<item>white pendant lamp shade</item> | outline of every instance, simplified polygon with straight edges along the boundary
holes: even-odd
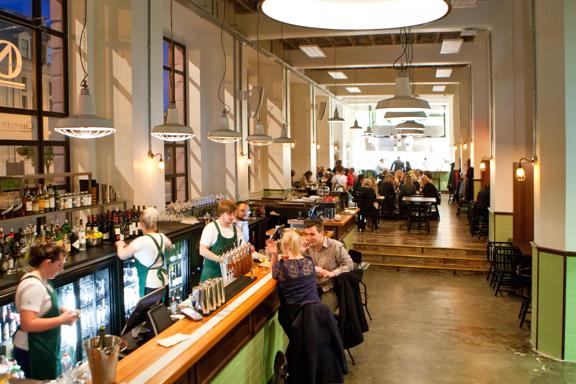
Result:
[[[59,133],[73,138],[86,139],[90,139],[103,137],[117,132],[112,123],[112,121],[95,116],[95,108],[94,101],[87,85],[83,85],[81,92],[78,97],[77,108],[77,113],[66,118],[59,119],[54,129]]]
[[[152,130],[151,135],[154,137],[164,141],[173,142],[192,139],[195,135],[192,128],[179,123],[179,115],[177,110],[175,104],[170,103],[166,115],[166,121],[164,124],[155,126]]]
[[[279,144],[291,144],[295,143],[294,139],[288,136],[288,127],[286,123],[285,122],[282,126],[281,131],[281,135],[277,138],[274,139],[273,142]]]
[[[396,124],[405,122],[410,120],[418,122],[424,121],[427,117],[426,113],[422,111],[398,112],[393,112],[389,111],[384,114],[384,119],[392,123],[396,123]]]
[[[360,127],[357,120],[358,119],[355,119],[354,124],[354,125],[349,128],[352,129],[362,129],[361,125]]]
[[[411,95],[411,89],[408,74],[406,70],[401,70],[395,81],[395,96],[389,99],[381,100],[377,103],[376,109],[383,109],[387,111],[394,112],[426,111],[430,110],[430,105],[425,99],[416,98]]]
[[[281,22],[305,27],[344,30],[358,30],[383,29],[405,27],[427,23],[444,17],[449,11],[448,3],[444,0],[265,0],[262,5],[262,11],[268,16]]]
[[[343,118],[339,116],[339,113],[337,107],[335,107],[334,112],[332,117],[328,119],[328,122],[343,122],[344,120]]]
[[[251,145],[256,146],[267,146],[273,142],[273,138],[270,136],[265,134],[263,125],[259,118],[255,125],[254,135],[248,135],[247,140]]]
[[[221,143],[233,143],[240,140],[243,137],[240,133],[230,129],[226,110],[224,110],[219,120],[219,128],[215,130],[211,130],[208,135],[208,139],[214,142]]]
[[[396,125],[396,130],[401,132],[407,130],[419,130],[423,133],[425,126],[412,120],[410,120]]]

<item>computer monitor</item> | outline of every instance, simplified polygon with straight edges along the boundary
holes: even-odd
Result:
[[[166,290],[168,289],[168,285],[164,285],[140,298],[134,310],[128,319],[121,333],[123,335],[142,323],[142,322],[146,321],[147,312],[154,307],[161,303],[166,294]]]
[[[174,323],[170,316],[170,312],[164,304],[160,303],[152,308],[147,312],[147,317],[155,336],[159,334],[169,327]]]

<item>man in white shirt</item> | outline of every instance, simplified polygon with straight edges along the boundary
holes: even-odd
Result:
[[[240,201],[236,203],[237,208],[235,218],[235,223],[238,228],[242,233],[242,237],[246,243],[250,243],[249,223],[248,220],[251,212],[249,204],[245,201]]]

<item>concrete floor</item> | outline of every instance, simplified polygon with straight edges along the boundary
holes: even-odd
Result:
[[[518,328],[517,316],[520,304],[519,299],[512,297],[494,297],[483,275],[454,275],[444,272],[398,272],[381,270],[371,267],[366,273],[364,278],[369,290],[369,308],[373,318],[370,331],[366,333],[364,343],[352,349],[356,363],[346,377],[346,383],[432,384],[465,383],[547,384],[576,383],[576,364],[556,362],[538,355],[530,349],[530,330],[526,324],[523,329]]]

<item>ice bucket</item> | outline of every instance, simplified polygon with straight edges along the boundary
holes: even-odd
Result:
[[[126,342],[117,336],[105,335],[103,338],[103,342],[100,346],[100,336],[93,337],[83,342],[82,344],[88,360],[92,378],[92,383],[105,384],[112,384],[116,382],[116,368],[118,360],[119,352],[126,347]]]

